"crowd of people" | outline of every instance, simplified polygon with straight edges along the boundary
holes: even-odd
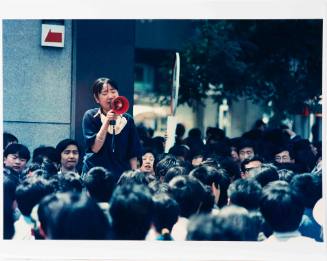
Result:
[[[322,190],[321,144],[313,144],[299,136],[289,135],[289,129],[260,130],[256,129],[245,133],[240,137],[232,139],[225,136],[223,131],[217,128],[207,128],[205,141],[199,129],[190,130],[187,137],[183,140],[184,132],[176,131],[176,143],[168,152],[164,154],[164,138],[151,137],[146,129],[140,125],[137,129],[142,149],[142,156],[138,158],[136,168],[124,171],[119,175],[101,166],[93,166],[83,176],[80,166],[80,157],[83,153],[79,145],[75,140],[67,139],[60,141],[56,147],[42,146],[35,149],[31,155],[29,149],[18,141],[14,135],[4,132],[4,239],[103,239],[126,240],[193,240],[270,241],[319,242],[323,240],[321,221],[314,211],[321,204]],[[182,128],[180,123],[176,129]]]
[[[322,185],[321,142],[314,144],[296,134],[287,126],[271,129],[266,127],[262,121],[258,121],[253,129],[236,138],[227,137],[224,131],[216,127],[208,127],[204,136],[198,128],[191,129],[185,138],[185,126],[177,124],[175,145],[165,154],[165,138],[153,136],[153,131],[143,126],[135,126],[132,117],[127,114],[116,115],[108,105],[118,96],[118,86],[108,78],[99,78],[93,86],[93,94],[100,107],[86,112],[83,121],[85,153],[74,139],[60,140],[56,146],[40,146],[31,152],[11,133],[3,133],[4,155],[4,203],[3,207],[4,239],[45,240],[49,239],[120,240],[206,240],[229,241],[261,241],[265,242],[282,241],[308,244],[323,241],[321,209],[322,205]]]

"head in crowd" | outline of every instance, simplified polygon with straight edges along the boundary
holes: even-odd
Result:
[[[157,157],[161,154],[163,154],[165,150],[165,138],[161,136],[156,136],[151,139],[151,148],[153,152],[156,156]]]
[[[257,241],[259,231],[256,229],[256,225],[254,221],[251,217],[247,210],[241,207],[235,206],[227,206],[222,209],[217,215],[201,215],[195,216],[191,218],[187,228],[187,240],[208,241]]]
[[[183,144],[181,145],[174,145],[171,149],[170,147],[169,153],[176,157],[178,159],[182,161],[189,160],[190,156],[190,149],[187,145]]]
[[[33,152],[32,162],[37,163],[38,163],[41,165],[45,162],[51,163],[54,164],[57,169],[60,161],[60,159],[58,156],[57,151],[54,147],[50,146],[46,146],[40,145],[42,146],[37,147]]]
[[[262,199],[260,203],[260,210],[267,223],[269,224],[274,232],[278,232],[282,233],[296,231],[298,228],[301,221],[304,210],[304,208],[300,201],[298,197],[292,190],[287,182],[283,181],[275,181],[268,184],[263,190],[263,194]]]
[[[15,193],[18,207],[22,214],[22,215],[26,216],[30,216],[32,210],[35,205],[39,203],[42,198],[49,194],[53,192],[53,187],[51,187],[49,182],[41,177],[37,177],[33,176],[34,177],[27,178],[18,186]]]
[[[241,164],[241,177],[244,178],[248,178],[255,177],[255,175],[261,171],[261,168],[263,161],[260,157],[256,156],[253,157],[248,159],[243,160]]]
[[[257,182],[263,187],[267,185],[270,182],[279,180],[279,175],[277,171],[277,169],[273,164],[263,163],[260,170],[254,177]]]
[[[206,144],[213,144],[223,140],[226,138],[225,133],[223,130],[216,127],[208,127],[206,130]]]
[[[13,143],[18,143],[18,141],[17,137],[10,133],[6,132],[4,132],[3,135],[3,147],[4,151],[7,147],[7,146]]]
[[[239,165],[230,157],[226,157],[219,160],[219,162],[222,168],[225,169],[229,177],[231,183],[232,182],[240,178],[241,178],[241,173]]]
[[[177,222],[179,214],[179,206],[177,202],[171,197],[165,193],[158,193],[153,196],[154,209],[153,210],[153,224],[157,232],[161,235],[160,238],[162,240],[171,240],[170,233],[175,223]]]
[[[279,180],[285,181],[289,184],[292,179],[296,174],[295,172],[294,174],[294,171],[287,169],[281,169],[277,170],[279,176]]]
[[[291,180],[290,185],[291,189],[297,194],[301,202],[304,206],[305,208],[312,209],[316,203],[322,196],[322,178],[321,176],[309,173],[302,173],[304,174],[297,175]]]
[[[154,166],[156,158],[155,157],[154,153],[150,150],[145,150],[142,156],[141,161],[141,165],[140,170],[145,173],[152,175],[154,175]]]
[[[178,145],[182,144],[183,140],[183,137],[185,133],[185,127],[182,123],[178,123],[176,126],[175,136],[176,134],[175,144]]]
[[[202,205],[204,201],[206,193],[204,188],[200,181],[195,178],[187,176],[177,176],[170,181],[168,185],[169,185],[169,194],[178,202],[180,209],[180,214],[182,217],[189,218],[193,214],[195,214],[199,212]]]
[[[238,145],[238,153],[240,161],[242,162],[246,159],[250,159],[254,157],[255,155],[255,146],[253,142],[249,140],[244,139],[240,141]]]
[[[192,177],[196,178],[202,182],[205,185],[209,186],[214,196],[214,201],[217,206],[222,207],[227,204],[227,190],[230,183],[230,180],[226,171],[222,168],[216,168],[209,166],[202,166],[192,170],[189,175]]]
[[[16,185],[17,185],[13,180],[6,176],[4,176],[3,179],[3,232],[3,239],[11,239],[13,236],[15,232],[14,225],[14,209],[15,195]]]
[[[15,143],[8,145],[4,151],[4,166],[8,168],[12,169],[17,172],[20,173],[23,171],[26,166],[26,165],[30,158],[30,152],[27,147],[21,144]]]
[[[300,173],[311,172],[314,168],[316,164],[316,157],[312,151],[310,143],[307,139],[301,139],[293,143],[293,148],[295,164],[296,162],[300,167]]]
[[[155,181],[151,181],[148,185],[148,189],[149,187],[150,191],[153,195],[161,193],[167,193],[168,191],[168,184],[164,182],[165,183],[163,183],[158,180],[153,180]]]
[[[281,146],[276,149],[274,155],[274,161],[277,163],[294,163],[293,154],[291,148],[286,146]]]
[[[63,194],[47,198],[45,202],[41,202],[46,206],[41,207],[44,216],[41,215],[40,220],[42,227],[46,228],[46,230],[51,239],[70,240],[74,239],[85,240],[103,240],[109,238],[110,228],[107,218],[96,202],[84,193],[63,193]],[[45,219],[48,223],[42,224]]]
[[[78,172],[76,168],[79,161],[80,149],[78,144],[75,140],[71,139],[64,139],[59,142],[56,147],[57,155],[57,156],[60,160],[60,172],[63,173],[70,171]]]
[[[164,181],[165,183],[169,183],[174,177],[182,175],[187,175],[188,173],[187,169],[185,167],[179,166],[174,166],[169,169],[164,177]]]
[[[175,166],[179,166],[180,164],[180,163],[175,156],[171,155],[167,155],[158,162],[155,167],[155,172],[156,178],[162,181],[163,181],[166,174],[169,169]]]
[[[117,186],[112,196],[110,203],[110,215],[112,219],[113,239],[120,240],[144,240],[151,224],[153,211],[153,203],[150,191],[146,186],[137,184],[125,184],[121,186]]]
[[[147,186],[154,178],[150,178],[153,177],[149,175],[144,172],[137,170],[130,170],[123,172],[118,181],[117,180],[117,185],[132,184],[138,184]]]
[[[59,177],[59,190],[62,192],[81,192],[83,188],[83,183],[81,178],[80,175],[75,172],[70,171],[62,174]]]
[[[110,199],[116,184],[114,175],[109,171],[102,167],[95,167],[91,168],[83,179],[85,187],[87,188],[88,192],[92,198],[98,202],[109,202]]]
[[[229,202],[231,205],[235,205],[243,207],[247,209],[248,210],[256,210],[259,208],[259,204],[261,199],[262,192],[262,188],[260,184],[256,181],[253,179],[239,179],[230,184],[230,185],[228,189],[228,194]]]

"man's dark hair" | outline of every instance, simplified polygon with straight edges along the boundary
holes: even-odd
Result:
[[[123,172],[121,176],[119,178],[117,182],[117,185],[123,185],[128,183],[131,184],[138,184],[147,186],[149,184],[150,180],[149,175],[141,171],[137,170],[130,170]]]
[[[120,240],[144,240],[151,224],[153,209],[153,203],[151,194],[148,188],[143,185],[127,183],[121,186],[117,186],[111,198],[109,211],[112,219],[113,239]]]
[[[248,210],[255,210],[259,208],[262,192],[262,188],[260,184],[256,181],[253,179],[239,179],[230,184],[230,185],[228,189],[228,196],[230,200],[230,203],[236,205],[246,208]]]
[[[179,166],[176,166],[172,167],[167,171],[165,176],[164,177],[164,181],[165,183],[169,183],[174,177],[182,175],[187,175],[188,173],[187,174],[187,169],[185,167]]]
[[[4,188],[3,195],[3,239],[11,239],[15,233],[14,224],[13,204],[15,199],[15,192],[17,184],[11,179],[6,176],[4,176],[3,181],[3,190]]]
[[[84,193],[78,193],[63,193],[63,197],[59,199],[64,201],[57,214],[55,217],[54,229],[52,229],[52,239],[61,239],[70,240],[74,239],[83,240],[101,240],[109,238],[110,228],[108,220],[103,212],[93,199],[89,197]]]
[[[203,186],[200,181],[195,178],[187,176],[177,176],[170,181],[168,185],[169,185],[169,194],[173,196],[174,199],[178,202],[180,209],[180,215],[187,218],[196,213],[200,210],[200,208],[203,203],[205,195],[205,191]]]
[[[241,150],[248,147],[253,149],[254,153],[256,153],[256,150],[255,143],[252,141],[251,140],[242,138],[237,145],[238,154],[240,151]]]
[[[10,154],[17,154],[20,158],[25,159],[27,160],[25,161],[29,161],[30,157],[30,152],[28,148],[25,145],[17,143],[12,143],[5,148],[4,153],[4,157],[6,157]]]
[[[75,173],[76,172],[68,171],[70,172],[63,173],[59,175],[59,190],[62,192],[68,192],[70,191],[81,192],[83,188],[84,187],[83,182],[79,174]]]
[[[163,229],[168,229],[169,232],[171,232],[172,228],[177,221],[178,220],[179,212],[179,206],[177,202],[171,197],[167,194],[165,193],[161,193],[153,196],[154,209],[153,212],[153,223],[156,230],[160,235]]]
[[[274,165],[265,163],[263,163],[261,167],[261,170],[256,174],[254,178],[262,187],[266,186],[270,182],[279,180],[279,176],[277,170],[277,169]]]
[[[273,231],[278,232],[289,232],[297,230],[301,221],[304,210],[304,208],[298,197],[293,193],[287,182],[283,181],[275,181],[268,184],[263,190],[263,194],[262,199],[260,203],[260,210],[263,216],[267,222],[271,227]]]
[[[84,178],[84,184],[90,194],[90,196],[96,200],[98,202],[107,202],[109,201],[113,191],[115,187],[115,178],[113,174],[109,171],[102,167],[92,167],[88,172]]]
[[[196,178],[201,181],[204,185],[211,187],[213,183],[215,187],[220,190],[220,195],[218,203],[218,207],[222,207],[227,204],[227,190],[230,183],[230,180],[227,173],[223,168],[219,168],[219,169],[209,166],[201,166],[192,170],[189,175],[192,177]]]
[[[294,174],[294,171],[287,169],[280,169],[278,170],[277,171],[279,176],[279,180],[286,181],[288,183],[290,183],[293,178],[296,174],[295,172]]]
[[[167,155],[156,164],[155,169],[155,174],[157,179],[164,178],[164,177],[169,169],[176,166],[179,166],[180,164],[176,157],[172,155]]]
[[[217,215],[198,215],[191,218],[187,228],[187,240],[208,241],[257,241],[258,233],[255,222],[244,208],[235,206],[224,207]]]
[[[302,173],[304,174],[297,175],[291,180],[290,185],[291,189],[297,194],[305,208],[313,209],[313,208],[316,203],[322,196],[322,178],[321,176],[309,173]]]
[[[251,162],[256,161],[260,161],[262,164],[264,161],[261,157],[257,156],[253,156],[255,157],[244,159],[241,163],[241,168],[242,172],[245,172],[246,170],[245,165],[249,164]]]
[[[19,209],[24,216],[29,216],[34,206],[39,203],[40,200],[45,196],[53,192],[53,187],[51,187],[49,182],[42,178],[33,176],[34,177],[26,178],[16,189],[16,193],[15,193],[18,206]]]
[[[33,153],[32,162],[43,164],[45,159],[47,159],[52,162],[57,164],[60,162],[60,158],[58,156],[57,151],[54,147],[41,145],[35,149],[34,149]]]

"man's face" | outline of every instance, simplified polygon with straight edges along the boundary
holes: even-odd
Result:
[[[8,156],[4,158],[4,164],[6,167],[11,168],[17,172],[22,172],[24,169],[27,163],[27,160],[20,157],[19,156],[18,154],[8,154]]]
[[[289,152],[289,151],[284,150],[286,151],[283,151],[275,155],[275,161],[278,163],[291,163],[295,162],[291,159]]]
[[[75,169],[79,159],[79,153],[78,149],[76,145],[70,144],[72,145],[68,145],[61,154],[61,164],[64,169],[69,170],[73,170]]]
[[[250,159],[250,158],[254,157],[254,151],[252,147],[246,147],[242,148],[239,152],[239,158],[241,162],[246,159]]]
[[[261,169],[262,162],[258,160],[255,160],[250,162],[244,166],[245,168],[245,172],[243,174],[243,178],[254,177]]]

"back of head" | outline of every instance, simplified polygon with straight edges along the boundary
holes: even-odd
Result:
[[[16,192],[16,198],[18,206],[19,209],[24,216],[29,216],[34,206],[39,203],[40,200],[45,196],[53,192],[53,188],[50,184],[49,182],[42,178],[38,177],[29,177],[31,178],[27,178],[17,187]]]
[[[52,239],[61,239],[70,240],[74,239],[87,240],[95,240],[108,239],[109,233],[109,223],[107,218],[95,201],[90,198],[84,193],[64,193],[60,200],[64,201],[56,216],[55,224],[55,228],[52,232]]]
[[[295,177],[291,180],[290,185],[291,189],[297,194],[300,199],[302,203],[306,208],[313,209],[313,208],[316,203],[322,196],[322,178],[321,176],[309,173],[305,173],[294,176]]]
[[[144,240],[151,224],[153,207],[152,197],[149,190],[146,186],[137,184],[125,184],[121,186],[117,186],[112,196],[110,203],[110,213],[112,220],[114,239],[119,240]]]
[[[215,188],[220,190],[220,194],[218,204],[219,207],[222,207],[227,204],[227,190],[230,183],[230,180],[226,171],[222,168],[217,168],[209,166],[204,165],[194,169],[190,172],[190,176],[196,178],[201,181],[204,185],[206,185],[210,187],[214,184]]]
[[[84,184],[86,187],[91,197],[93,198],[98,202],[107,202],[109,201],[113,191],[115,187],[115,178],[113,174],[104,168],[102,167],[93,167],[93,168],[89,170],[89,171],[84,178]]]
[[[149,176],[151,176],[143,172],[138,170],[129,170],[124,172],[123,172],[118,181],[117,180],[117,185],[132,184],[138,184],[147,186],[150,181]]]
[[[153,223],[157,232],[161,233],[163,229],[166,229],[171,232],[172,228],[177,221],[179,214],[179,207],[177,202],[171,197],[167,194],[165,193],[161,193],[153,196],[154,209],[153,212]]]
[[[262,188],[258,182],[253,179],[239,179],[230,184],[230,185],[228,189],[228,196],[230,200],[230,203],[236,205],[246,208],[248,210],[255,210],[259,208],[260,201],[262,193]]]
[[[185,167],[179,166],[175,166],[173,167],[172,167],[167,171],[165,176],[164,177],[164,182],[169,183],[174,177],[183,175],[187,175],[188,173],[187,174],[187,169]]]
[[[42,145],[34,149],[33,153],[32,162],[42,164],[44,161],[46,159],[52,162],[52,163],[59,164],[60,160],[60,157],[58,157],[57,149],[51,146],[44,146]]]
[[[59,190],[62,192],[70,192],[68,191],[75,192],[81,192],[83,188],[83,184],[80,175],[76,173],[71,171],[72,172],[68,172],[60,174],[59,179]]]
[[[279,232],[289,232],[297,230],[299,226],[303,214],[304,208],[299,199],[292,191],[287,182],[281,181],[275,181],[268,184],[263,190],[263,194],[262,199],[260,203],[260,210],[264,218],[274,231]]]
[[[255,175],[255,179],[262,187],[266,186],[270,182],[279,180],[279,176],[277,170],[277,169],[274,165],[270,164],[265,164],[265,163],[261,165],[261,170]]]
[[[178,203],[180,208],[180,215],[187,218],[199,211],[201,205],[204,199],[205,195],[205,191],[203,185],[196,179],[192,177],[186,176],[178,176],[174,178],[169,182],[169,192]]]
[[[244,208],[235,206],[229,206],[224,208],[216,215],[201,215],[192,217],[188,225],[187,240],[191,240],[230,241],[256,241],[258,236],[258,232],[255,228],[255,223],[252,219],[248,212]]]
[[[167,155],[158,162],[155,167],[155,174],[157,179],[163,178],[161,179],[163,179],[169,169],[175,166],[179,166],[179,162],[175,156],[171,155]]]

